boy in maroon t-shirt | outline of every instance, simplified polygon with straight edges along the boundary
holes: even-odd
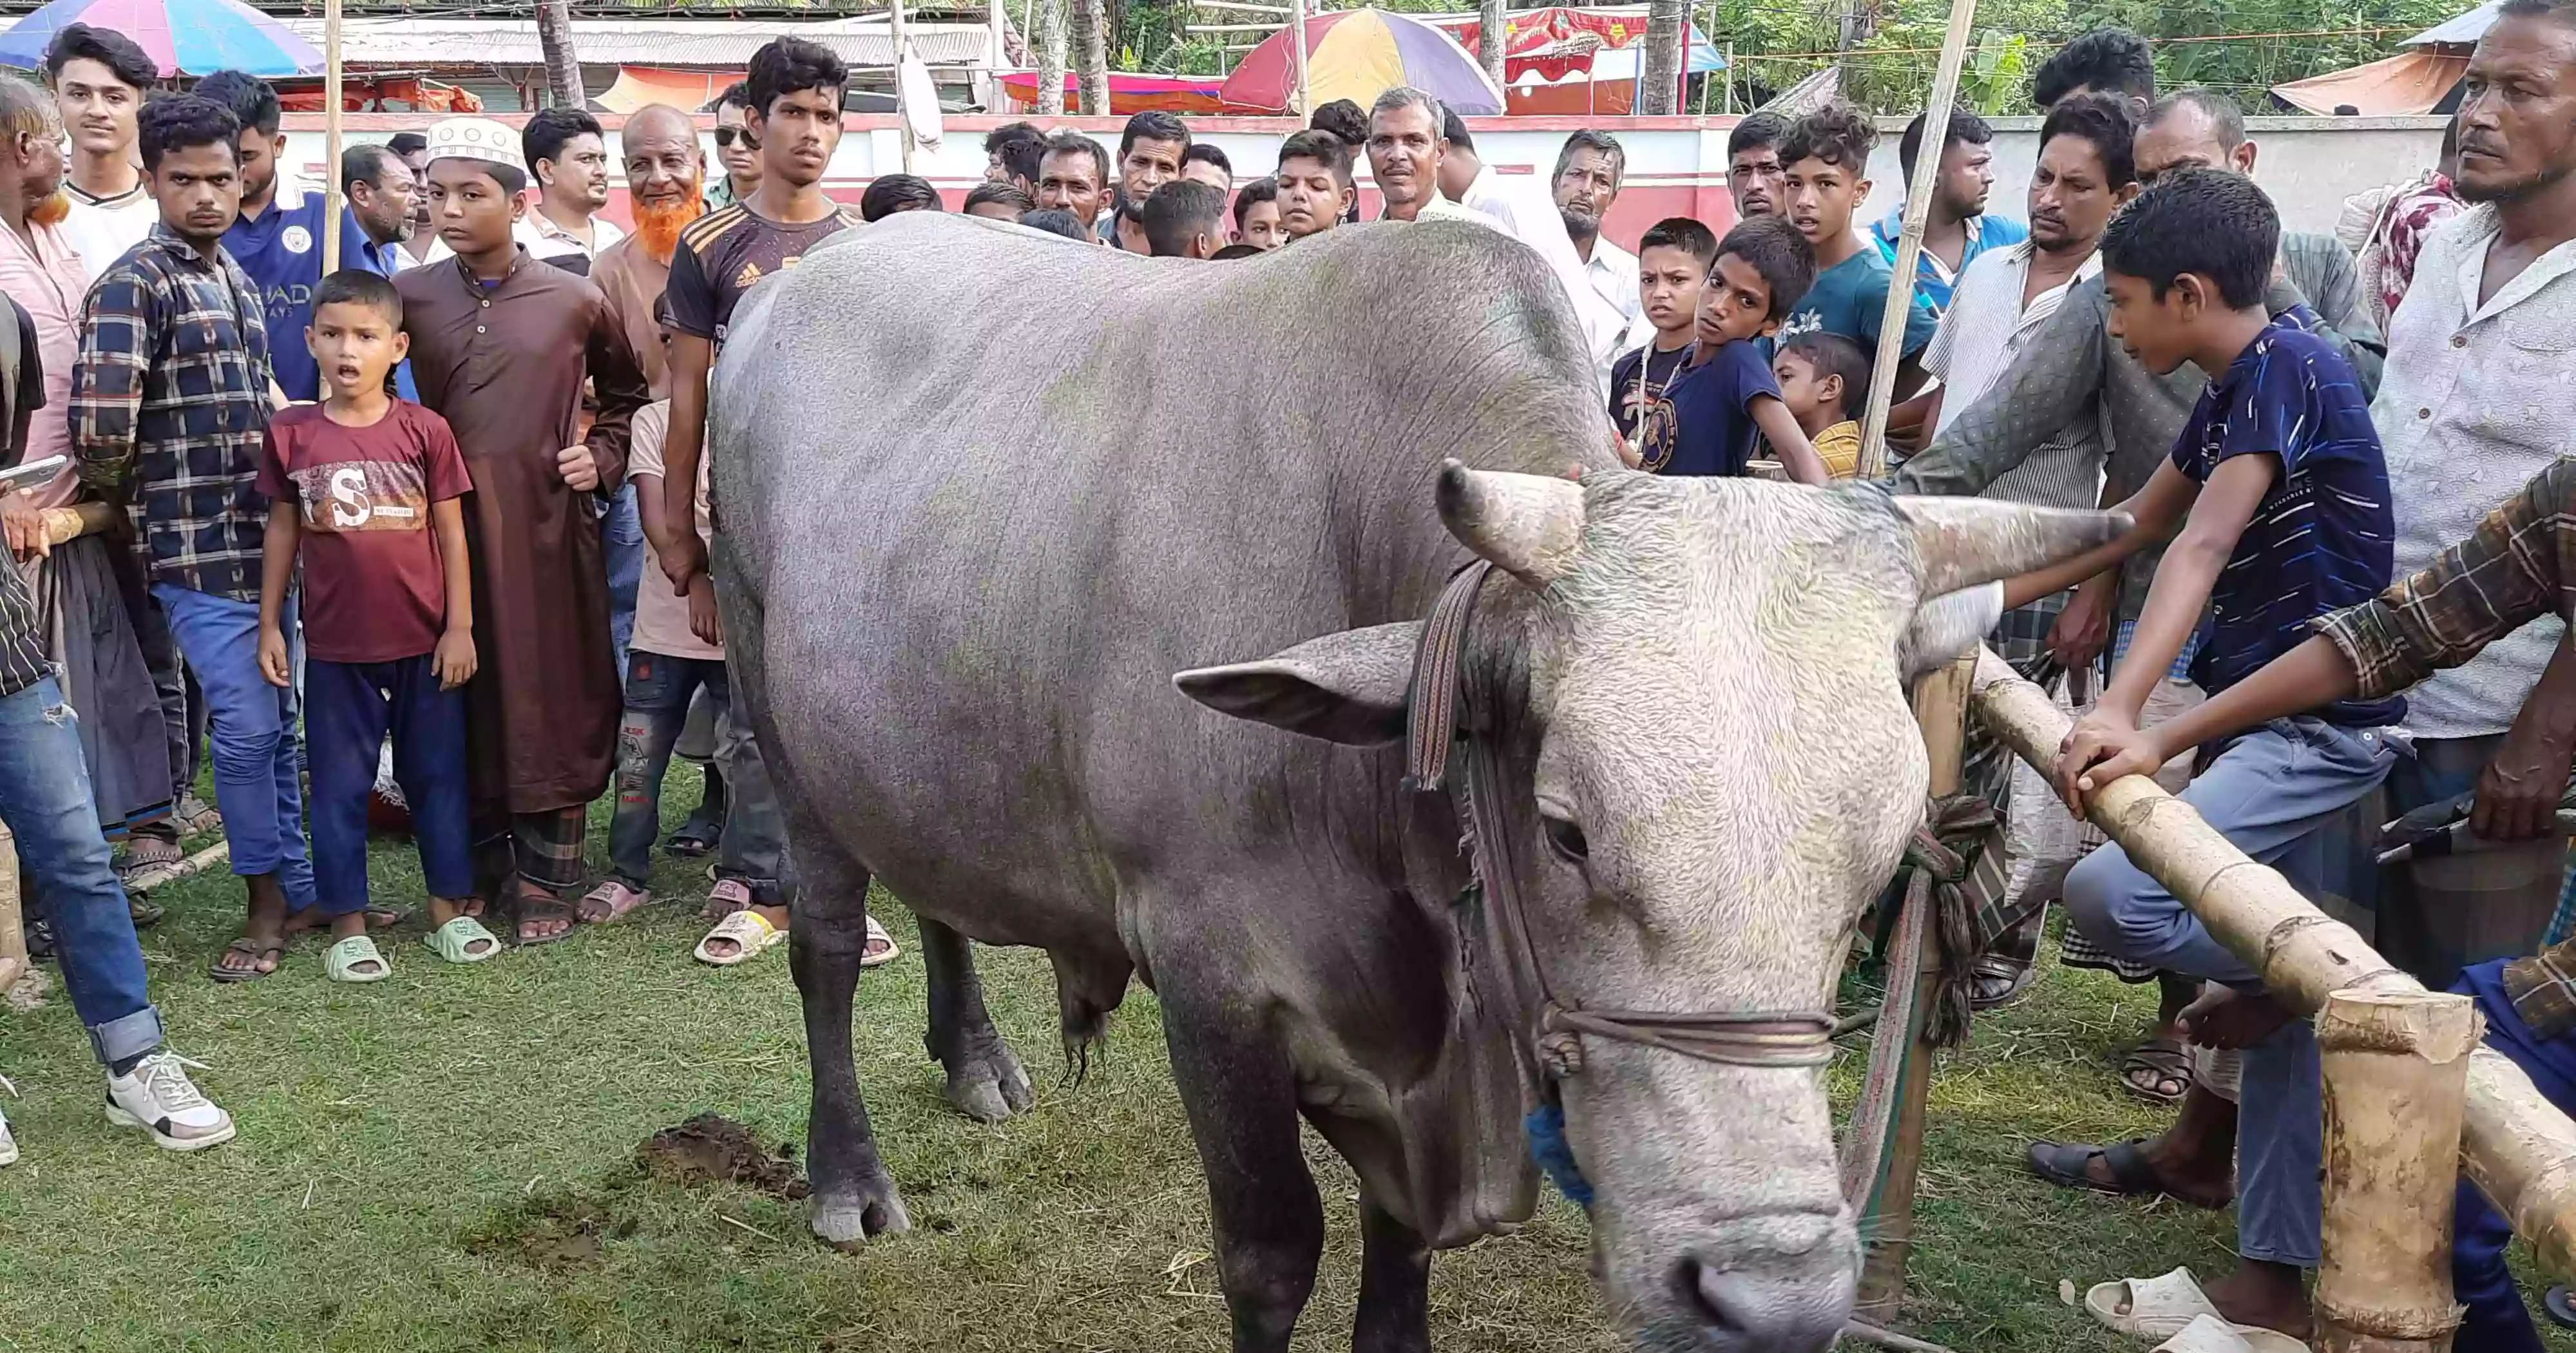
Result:
[[[453,434],[439,414],[387,393],[387,372],[407,354],[400,295],[382,276],[346,268],[322,280],[305,337],[321,369],[323,402],[281,410],[270,423],[258,488],[273,500],[265,541],[259,656],[264,675],[281,688],[291,683],[289,587],[303,551],[302,621],[307,653],[304,708],[311,788],[311,838],[319,907],[333,922],[325,973],[335,981],[373,982],[391,973],[367,932],[367,807],[388,729],[432,901],[431,949],[452,962],[478,962],[498,951],[498,940],[467,912],[473,881],[466,778],[464,686],[476,669],[466,540],[460,498],[474,487]]]

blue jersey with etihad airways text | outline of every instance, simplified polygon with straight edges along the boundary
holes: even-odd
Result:
[[[312,314],[312,297],[322,277],[323,254],[320,227],[326,203],[321,191],[302,191],[289,200],[287,187],[281,184],[277,198],[259,218],[239,217],[223,236],[223,247],[261,291],[264,320],[270,338],[273,378],[289,400],[312,401],[320,399],[320,372],[304,337]],[[340,265],[390,277],[396,270],[343,207]],[[416,398],[407,361],[397,367],[397,386],[403,398]]]

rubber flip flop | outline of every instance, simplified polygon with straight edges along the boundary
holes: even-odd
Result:
[[[2135,1139],[2105,1147],[2044,1141],[2031,1143],[2025,1160],[2034,1176],[2060,1187],[2086,1190],[2113,1196],[2152,1197],[2162,1195],[2205,1210],[2222,1210],[2233,1202],[2233,1198],[2215,1200],[2176,1193],[2163,1184],[2144,1154],[2145,1139]],[[2114,1182],[2107,1185],[2092,1179],[2088,1167],[2095,1157],[2103,1158]]]
[[[2552,1323],[2562,1328],[2576,1329],[2576,1301],[2571,1301],[2570,1289],[2565,1286],[2551,1286],[2545,1295],[2543,1304],[2545,1312]]]
[[[2114,1280],[2095,1285],[2085,1296],[2084,1307],[2103,1326],[2119,1333],[2158,1339],[2173,1338],[2204,1315],[2217,1321],[2223,1333],[2228,1327],[2187,1268],[2181,1267],[2155,1278]]]
[[[786,933],[777,929],[755,910],[747,907],[721,918],[693,951],[699,961],[718,967],[736,966],[748,961],[788,938]],[[708,945],[718,940],[729,940],[736,946],[730,955],[718,955],[711,952]]]
[[[556,899],[533,900],[522,897],[512,920],[514,942],[521,947],[532,947],[561,942],[574,938],[579,918],[573,907]],[[549,921],[559,919],[566,923],[566,929],[553,934],[531,937],[520,934],[519,927],[531,921]]]
[[[245,936],[234,939],[226,947],[225,954],[240,953],[252,954],[254,961],[270,961],[273,965],[281,958],[285,948],[284,943],[264,944]],[[211,980],[221,983],[235,984],[259,980],[274,974],[276,966],[264,971],[257,968],[234,970],[220,967],[220,956],[217,963],[209,967],[208,975]]]
[[[865,969],[878,967],[900,958],[903,952],[900,947],[872,916],[867,921],[861,966]],[[869,948],[880,942],[883,947],[869,953]]]
[[[648,903],[651,897],[650,891],[637,891],[614,878],[600,884],[584,897],[575,910],[582,924],[599,925],[615,923]]]
[[[2179,1102],[2188,1092],[2193,1076],[2191,1055],[2178,1038],[2157,1037],[2144,1040],[2128,1049],[2120,1064],[2118,1073],[2123,1091],[2132,1097],[2151,1104],[2168,1105]],[[2179,1081],[2183,1088],[2171,1093],[2139,1084],[2140,1072],[2150,1073],[2154,1083]]]
[[[328,979],[337,982],[363,984],[381,981],[391,975],[390,966],[371,938],[363,934],[334,942],[326,951],[324,957],[325,974]],[[374,972],[358,971],[365,964],[374,964]]]
[[[2216,1316],[2203,1315],[2194,1319],[2167,1341],[2158,1345],[2152,1353],[2309,1353],[2308,1345],[2280,1332],[2256,1326],[2233,1325]]]
[[[473,917],[460,914],[424,937],[423,945],[448,963],[469,964],[487,960],[499,954],[502,941]],[[486,946],[480,953],[470,947],[479,942]]]

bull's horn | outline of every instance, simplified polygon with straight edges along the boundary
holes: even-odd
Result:
[[[1438,508],[1448,531],[1469,549],[1534,588],[1545,588],[1569,570],[1581,537],[1584,515],[1582,489],[1572,481],[1539,475],[1473,470],[1454,458],[1445,462],[1438,483]]]
[[[2133,519],[2125,512],[2042,508],[1976,498],[1904,496],[1894,502],[1909,521],[1924,572],[1921,595],[1928,598],[2024,573],[2071,557],[2114,540],[2130,528]]]

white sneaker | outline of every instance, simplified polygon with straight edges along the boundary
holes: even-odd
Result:
[[[228,1114],[210,1102],[192,1083],[185,1068],[194,1064],[165,1048],[147,1055],[128,1075],[109,1077],[105,1115],[110,1125],[145,1129],[162,1149],[183,1152],[195,1151],[233,1140],[237,1128]]]
[[[19,1150],[10,1131],[4,1114],[0,1114],[0,1167],[5,1167],[15,1163],[19,1157]],[[0,1078],[0,1085],[7,1085],[5,1078]]]

